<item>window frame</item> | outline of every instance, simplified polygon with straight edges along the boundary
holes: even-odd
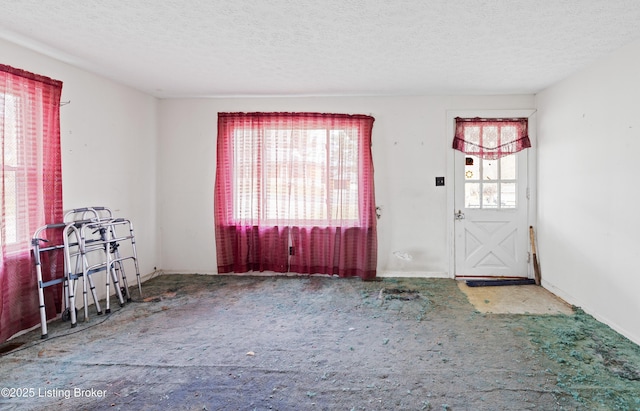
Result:
[[[2,163],[3,174],[2,205],[3,210],[2,233],[0,237],[0,246],[4,245],[7,254],[20,254],[30,247],[30,239],[31,233],[27,232],[26,227],[18,223],[21,210],[27,210],[29,205],[26,197],[19,193],[26,193],[27,189],[25,181],[30,172],[35,172],[35,170],[29,170],[24,161],[24,137],[21,133],[20,120],[24,114],[21,111],[21,96],[9,93],[4,93],[5,113],[7,109],[6,105],[8,101],[12,101],[14,112],[13,123],[11,127],[7,127],[6,121],[4,124],[4,139],[6,143],[7,129],[12,130],[13,137],[15,140],[15,164],[7,164],[4,158],[0,159]],[[14,180],[14,185],[13,190],[14,216],[13,229],[15,233],[15,241],[8,241],[7,202],[7,192],[6,188],[7,178],[7,173],[13,174]],[[6,158],[7,147],[4,143],[3,154]],[[26,248],[24,243],[28,243]]]
[[[304,134],[309,138],[309,133],[320,132],[324,135],[324,154],[321,166],[324,167],[323,179],[325,187],[325,207],[324,218],[305,218],[301,219],[285,217],[274,217],[266,215],[267,211],[265,207],[261,207],[257,212],[262,215],[256,216],[253,211],[246,212],[263,224],[275,226],[281,224],[291,227],[318,226],[335,227],[345,227],[358,226],[363,212],[359,198],[360,190],[358,182],[360,169],[358,165],[360,161],[358,145],[362,143],[358,128],[354,126],[350,129],[346,127],[332,127],[328,122],[321,128],[316,124],[312,127],[305,128],[301,127],[290,128],[264,127],[259,134],[263,135],[269,132],[300,133],[300,139]],[[336,189],[332,189],[331,166],[331,139],[334,132],[343,138],[355,135],[351,142],[354,146],[349,151],[356,157],[350,161],[355,164],[353,173],[356,183],[349,183],[349,195],[355,199],[355,216],[351,218],[341,218],[337,219],[331,218],[338,208],[333,204]],[[231,219],[234,224],[241,225],[244,219],[239,203],[239,194],[237,188],[238,174],[236,166],[238,162],[234,161],[231,173],[233,196],[233,209],[231,213]],[[252,131],[251,127],[234,127],[232,132],[233,142],[234,159],[237,160],[239,142],[237,137],[246,134],[246,130]],[[268,172],[262,172],[262,191],[254,195],[264,202],[269,195],[267,190],[268,184],[264,181]],[[265,138],[263,137],[253,148],[258,150],[267,151]],[[268,166],[266,156],[262,156],[262,163],[258,165],[264,170]],[[311,162],[302,160],[298,163],[307,166]],[[340,224],[332,224],[333,220],[338,220]]]
[[[514,153],[497,159],[484,159],[472,154],[465,154],[465,159],[470,157],[478,162],[478,178],[472,177],[470,178],[466,176],[467,171],[465,171],[465,177],[464,181],[465,189],[465,209],[482,210],[502,210],[506,211],[519,209],[520,205],[517,198],[518,186],[521,182],[519,180],[519,162],[518,153]],[[484,186],[487,184],[497,184],[497,202],[496,206],[486,206],[483,198]],[[502,199],[502,184],[513,184],[515,193],[515,204],[511,206],[504,205]],[[466,202],[468,184],[478,184],[479,188],[479,206],[469,206]],[[503,161],[508,158],[513,158],[515,178],[503,178]],[[484,164],[489,161],[493,161],[497,162],[496,169],[497,179],[487,179],[485,175]]]

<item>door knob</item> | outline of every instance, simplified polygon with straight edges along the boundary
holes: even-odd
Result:
[[[454,214],[456,220],[463,220],[465,218],[465,214],[459,210]]]

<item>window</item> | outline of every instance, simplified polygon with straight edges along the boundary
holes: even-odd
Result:
[[[8,66],[0,64],[0,158],[2,164],[0,168],[0,269],[0,343],[20,331],[39,323],[39,305],[34,293],[37,288],[31,258],[31,236],[39,227],[62,220],[62,196],[59,112],[62,82]],[[50,272],[43,272],[43,281],[61,277],[63,272],[62,253],[58,254]],[[52,293],[55,305],[59,310],[62,293],[61,287],[49,287],[47,292]],[[46,315],[51,318],[57,313],[49,311]]]
[[[371,148],[371,134],[374,118],[362,115],[308,113],[219,113],[215,194],[215,220],[218,273],[256,271],[318,273],[345,276],[355,275],[368,279],[375,278],[377,243]]]
[[[465,155],[465,208],[491,209],[512,209],[517,207],[517,156],[514,154],[498,159],[483,159],[476,156]]]
[[[234,130],[234,220],[241,221],[283,222],[287,225],[356,225],[359,219],[358,184],[358,128],[319,128],[315,125],[311,128],[280,129],[270,128],[263,129],[257,142],[251,131],[243,128]]]
[[[531,146],[528,134],[528,118],[503,119],[499,118],[462,118],[457,116],[453,148],[466,153],[464,174],[465,208],[488,209],[517,209],[518,177],[517,153]]]
[[[10,247],[18,242],[19,235],[19,229],[17,221],[18,213],[18,193],[23,192],[24,188],[18,186],[18,182],[25,180],[21,176],[19,164],[18,145],[18,108],[17,97],[6,93],[4,100],[4,153],[3,162],[4,184],[2,188],[2,193],[4,204],[4,226],[3,224],[4,235],[0,237],[0,245],[4,242]],[[26,233],[20,231],[20,238],[25,238]]]

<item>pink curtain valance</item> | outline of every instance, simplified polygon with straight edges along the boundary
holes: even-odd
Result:
[[[497,159],[531,147],[531,143],[528,134],[528,118],[522,118],[505,119],[499,118],[464,118],[456,117],[455,134],[452,147],[467,154],[486,159]]]

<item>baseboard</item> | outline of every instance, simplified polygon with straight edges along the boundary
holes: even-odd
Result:
[[[216,272],[203,271],[185,270],[166,270],[162,269],[164,270],[159,270],[155,272],[152,278],[162,275],[218,275],[218,273]]]
[[[408,271],[386,271],[384,272],[378,272],[376,277],[385,278],[447,278],[451,278],[447,272],[437,272],[415,271],[410,272]]]
[[[382,278],[451,278],[447,272],[410,271],[378,271],[377,277]],[[215,272],[200,272],[177,270],[159,270],[154,272],[152,278],[161,275],[177,274],[182,275],[219,275]],[[304,276],[308,276],[307,274],[287,273],[278,273],[267,271],[263,272],[254,272],[235,274],[233,275],[262,276],[287,276],[291,277]],[[313,274],[320,276],[328,276],[321,274]]]
[[[592,310],[589,306],[579,299],[565,292],[551,283],[542,278],[541,285],[546,289],[569,304],[581,309],[586,313],[594,317],[598,321],[605,324],[618,333],[624,336],[640,346],[640,336],[634,335],[616,323]]]

